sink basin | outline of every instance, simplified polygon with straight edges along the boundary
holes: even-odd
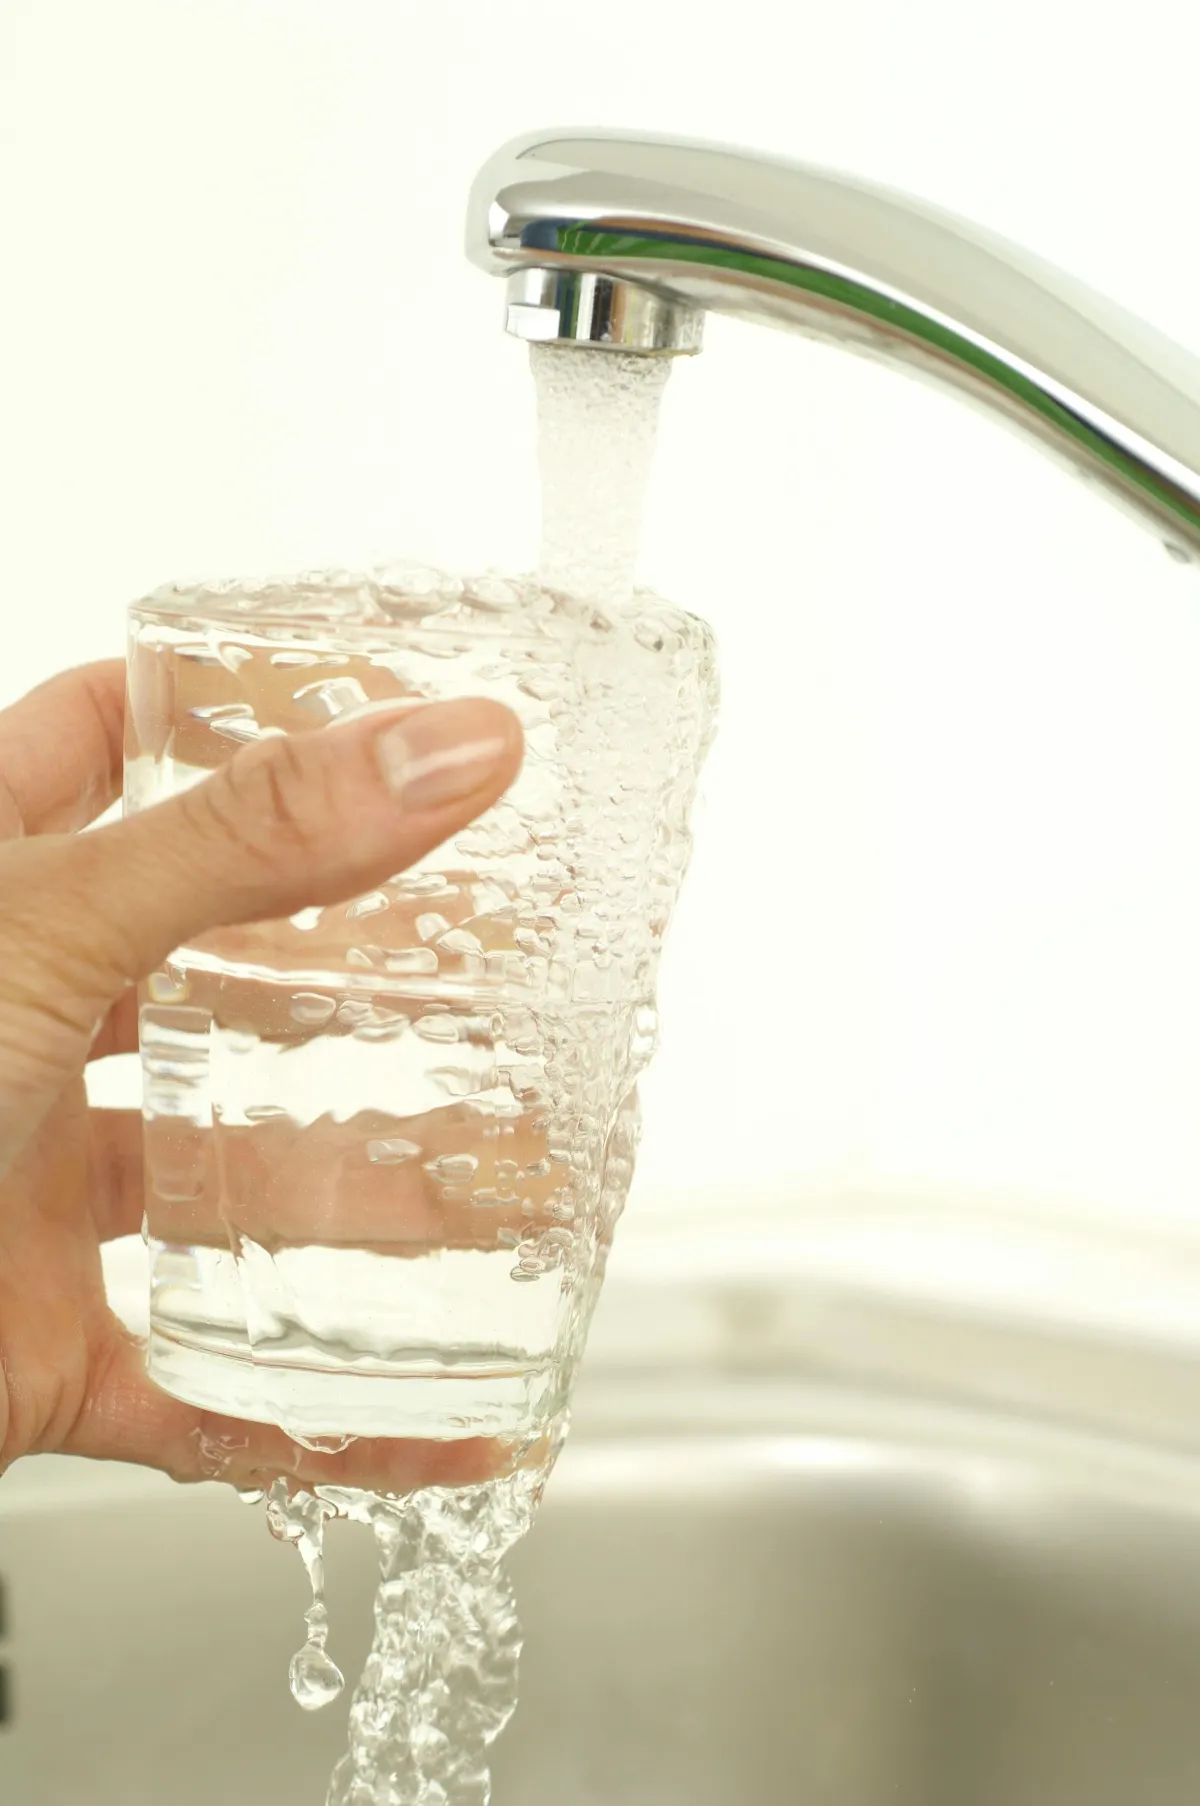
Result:
[[[540,1522],[515,1564],[527,1637],[521,1709],[496,1754],[496,1806],[1074,1806],[1194,1806],[1200,1795],[1200,1462],[1193,1455],[957,1402],[888,1395],[882,1388],[755,1375],[602,1377],[581,1391],[578,1431],[551,1485]],[[0,1734],[0,1798],[6,1806],[207,1806],[233,1798],[263,1806],[318,1806],[344,1734],[344,1705],[310,1719],[291,1704],[285,1677],[306,1601],[298,1559],[269,1541],[261,1518],[218,1488],[178,1489],[150,1475],[40,1460],[15,1469],[0,1488],[0,1563],[7,1603],[0,1659],[9,1671],[10,1723]],[[339,1525],[330,1534],[332,1651],[355,1673],[367,1643],[374,1563],[365,1533]]]

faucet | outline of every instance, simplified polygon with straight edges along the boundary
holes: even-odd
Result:
[[[471,191],[467,226],[467,255],[485,271],[506,278],[506,330],[529,342],[587,345],[646,355],[690,355],[701,348],[704,314],[710,310],[839,344],[942,382],[1016,426],[1154,529],[1172,556],[1183,563],[1200,559],[1200,361],[1137,319],[1025,251],[917,200],[846,176],[741,150],[640,134],[564,130],[527,135],[503,147],[481,170]]]

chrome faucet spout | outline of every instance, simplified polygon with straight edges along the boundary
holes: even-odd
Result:
[[[1200,560],[1200,360],[1063,273],[1005,241],[910,198],[843,176],[738,150],[640,135],[556,131],[527,136],[505,147],[483,167],[471,193],[467,254],[487,272],[508,278],[506,327],[527,340],[600,345],[654,356],[695,352],[708,310],[794,330],[877,357],[941,382],[1020,428],[1150,524],[1178,559]]]

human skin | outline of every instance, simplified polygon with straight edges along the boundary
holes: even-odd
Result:
[[[466,700],[371,713],[323,730],[246,747],[202,784],[137,816],[81,834],[120,793],[125,669],[115,660],[64,673],[0,715],[0,1475],[21,1455],[54,1451],[158,1466],[182,1481],[218,1477],[249,1487],[282,1473],[302,1483],[343,1482],[391,1490],[484,1478],[505,1462],[506,1451],[488,1442],[359,1441],[337,1456],[306,1450],[277,1429],[216,1417],[162,1394],[145,1376],[141,1348],[107,1306],[101,1266],[102,1243],[138,1231],[144,1208],[137,1113],[89,1108],[83,1078],[87,1062],[136,1047],[136,988],[175,948],[205,933],[279,918],[353,898],[416,861],[493,804],[518,774],[522,732],[513,714],[494,702]]]

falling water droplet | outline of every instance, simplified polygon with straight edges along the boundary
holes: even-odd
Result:
[[[289,1684],[293,1697],[303,1710],[311,1712],[322,1709],[332,1703],[344,1688],[344,1676],[323,1647],[310,1642],[293,1656],[289,1670]]]
[[[328,1615],[324,1595],[324,1535],[327,1518],[336,1514],[337,1507],[302,1488],[291,1493],[287,1480],[281,1478],[272,1483],[268,1497],[267,1514],[269,1530],[280,1541],[294,1543],[300,1554],[312,1588],[312,1602],[305,1614],[307,1632],[306,1643],[291,1660],[288,1681],[294,1698],[304,1711],[317,1711],[337,1697],[344,1685],[344,1676],[325,1650],[328,1633]]]

